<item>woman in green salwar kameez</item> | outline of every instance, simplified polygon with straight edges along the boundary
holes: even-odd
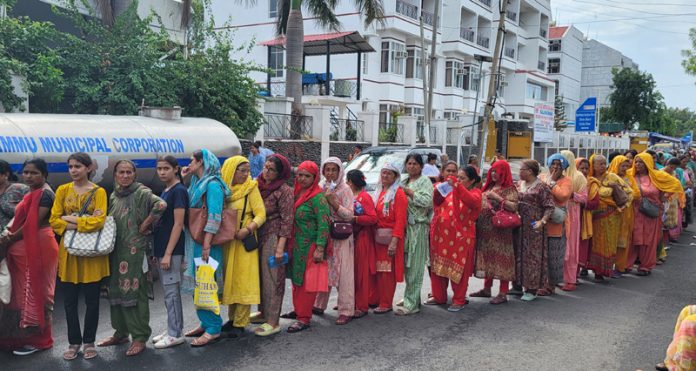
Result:
[[[417,154],[410,154],[406,158],[405,167],[410,177],[402,182],[402,187],[408,198],[408,222],[404,247],[405,277],[406,285],[403,302],[403,308],[399,309],[394,313],[401,316],[420,312],[420,303],[424,272],[429,256],[429,230],[432,219],[433,203],[433,185],[430,179],[422,174],[424,164],[421,156]]]
[[[116,185],[109,202],[108,215],[113,216],[117,227],[115,248],[110,257],[111,273],[109,281],[109,298],[111,313],[111,323],[115,331],[114,335],[100,342],[98,346],[107,346],[125,343],[132,336],[132,342],[126,353],[127,356],[137,355],[145,349],[145,345],[151,334],[149,323],[149,301],[152,291],[151,275],[147,271],[147,258],[151,244],[151,226],[164,213],[167,203],[153,193],[150,189],[136,181],[136,164],[123,159],[116,164],[114,174]]]

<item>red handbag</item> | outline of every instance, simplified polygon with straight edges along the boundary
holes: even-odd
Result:
[[[306,270],[304,276],[304,289],[308,292],[328,292],[328,264],[326,259],[319,263],[314,262],[313,256],[316,246],[312,245],[306,267]]]
[[[492,223],[494,227],[502,229],[512,229],[517,228],[521,226],[521,218],[517,213],[508,211],[504,209],[504,201],[502,201],[499,210],[495,212],[492,218]]]

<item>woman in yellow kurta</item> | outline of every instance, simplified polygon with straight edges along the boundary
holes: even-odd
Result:
[[[259,191],[257,182],[251,178],[249,161],[244,156],[235,156],[224,161],[221,172],[223,181],[232,189],[232,196],[227,200],[225,208],[236,208],[238,215],[238,230],[234,241],[223,245],[224,277],[224,284],[222,304],[229,305],[229,321],[223,326],[222,331],[233,337],[241,334],[250,321],[251,305],[260,303],[259,257],[257,248],[251,251],[246,250],[243,241],[247,236],[254,233],[262,226],[266,219],[265,205]]]
[[[634,211],[632,205],[633,198],[641,195],[634,195],[633,190],[633,186],[634,178],[627,175],[627,171],[630,167],[630,161],[626,156],[619,155],[614,157],[607,171],[620,177],[626,184],[631,186],[631,191],[627,193],[629,200],[626,207],[620,215],[620,226],[617,245],[617,253],[615,259],[615,269],[613,273],[614,278],[620,277],[629,267],[627,262],[632,241],[634,221]]]
[[[63,355],[64,359],[71,360],[76,358],[82,345],[85,359],[95,358],[97,354],[94,345],[99,318],[100,280],[110,275],[108,255],[93,257],[81,257],[69,255],[61,239],[58,260],[58,275],[63,284],[65,298],[64,303],[68,329],[69,347]],[[69,173],[73,181],[57,188],[49,222],[55,233],[62,236],[68,230],[76,230],[80,232],[91,232],[99,230],[103,227],[107,214],[107,196],[105,190],[89,181],[88,176],[91,172],[92,160],[86,153],[73,153],[68,160]],[[81,290],[84,294],[86,307],[84,330],[80,333],[80,322],[78,314],[78,296]],[[78,215],[89,199],[89,203],[83,216]]]

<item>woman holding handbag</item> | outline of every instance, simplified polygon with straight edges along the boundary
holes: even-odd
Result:
[[[627,263],[633,231],[634,220],[635,218],[632,203],[634,197],[639,195],[634,195],[633,189],[627,193],[628,197],[627,206],[620,215],[620,231],[618,235],[617,250],[615,261],[615,268],[612,278],[620,278],[627,268]],[[629,158],[622,155],[618,155],[613,159],[608,168],[608,172],[615,174],[621,178],[624,182],[633,188],[632,178],[627,176],[627,171],[630,167],[630,162]]]
[[[235,239],[223,246],[223,258],[225,270],[224,277],[224,289],[221,303],[228,306],[229,321],[223,326],[222,331],[229,336],[236,337],[241,335],[250,322],[251,305],[260,303],[259,257],[258,244],[256,232],[266,221],[266,210],[258,188],[258,183],[250,176],[250,163],[244,156],[233,156],[224,162],[221,172],[223,181],[231,188],[231,196],[228,200],[225,207],[237,210],[238,219],[237,224],[238,228]]]
[[[101,280],[110,275],[109,258],[108,254],[94,257],[86,257],[70,255],[65,246],[65,239],[62,237],[58,257],[58,276],[62,284],[64,295],[64,304],[68,331],[69,347],[63,354],[64,360],[75,360],[84,343],[83,355],[85,359],[92,359],[98,355],[94,344],[99,320],[99,305]],[[107,215],[107,195],[104,189],[89,181],[89,177],[93,171],[93,162],[88,154],[80,152],[71,154],[68,158],[68,172],[73,181],[57,188],[55,200],[52,207],[49,221],[55,233],[62,236],[69,230],[86,233],[99,231],[103,228]],[[82,290],[86,307],[83,331],[81,333],[78,312],[78,297]]]
[[[515,256],[513,244],[513,229],[519,226],[519,218],[517,214],[518,202],[518,192],[514,184],[509,164],[504,159],[497,159],[491,166],[487,174],[487,180],[482,191],[483,202],[482,211],[477,223],[477,233],[478,239],[475,276],[485,279],[483,289],[469,296],[490,298],[494,278],[500,280],[499,294],[490,300],[490,304],[501,304],[507,302],[507,293],[509,289],[509,283],[515,279]],[[494,225],[495,216],[505,216],[499,214],[503,214],[517,221],[513,224],[502,227]]]
[[[292,189],[286,183],[292,174],[292,169],[288,159],[278,153],[268,156],[261,175],[257,178],[259,190],[266,210],[266,221],[259,230],[259,262],[261,274],[261,301],[258,312],[251,316],[251,323],[262,323],[254,331],[257,336],[270,336],[280,331],[279,321],[285,289],[285,266],[282,262],[287,255],[288,242],[292,237],[294,214],[293,205],[294,201]],[[276,263],[273,267],[269,261],[272,256]]]
[[[633,166],[627,173],[633,190],[634,198],[633,204],[634,212],[634,225],[632,237],[632,242],[626,263],[627,269],[632,269],[636,259],[641,259],[637,275],[647,276],[656,265],[657,247],[662,237],[662,204],[665,197],[671,194],[679,199],[683,194],[683,189],[678,179],[663,171],[659,171],[655,169],[653,157],[647,153],[640,153],[634,158]]]
[[[547,159],[547,166],[549,170],[549,175],[545,177],[545,182],[549,187],[554,204],[553,213],[546,226],[546,232],[548,240],[548,280],[546,289],[538,293],[538,295],[553,294],[557,285],[561,284],[564,279],[563,269],[566,252],[566,243],[567,235],[566,228],[568,212],[568,204],[573,194],[573,187],[572,180],[568,177],[564,175],[564,171],[571,165],[562,154],[558,153],[551,156]]]
[[[587,202],[587,180],[583,174],[577,169],[576,165],[577,161],[573,152],[566,150],[560,152],[568,162],[569,166],[564,170],[564,175],[570,179],[572,183],[573,191],[572,195],[567,204],[566,241],[566,253],[564,258],[563,279],[564,285],[560,288],[565,291],[573,291],[576,289],[578,270],[580,259],[580,249],[582,238],[582,208]]]
[[[313,161],[305,161],[298,166],[295,179],[294,194],[295,200],[294,204],[295,214],[291,260],[288,266],[288,275],[292,282],[292,294],[294,311],[283,315],[284,318],[297,318],[296,322],[287,329],[287,333],[295,333],[309,328],[312,315],[312,308],[316,300],[317,292],[328,292],[328,267],[326,261],[326,247],[329,243],[331,218],[329,205],[319,185],[319,168]]]
[[[111,308],[111,324],[115,331],[113,335],[99,342],[100,347],[119,345],[128,342],[131,335],[132,341],[125,356],[134,356],[142,353],[151,334],[149,323],[149,299],[152,295],[152,277],[146,269],[149,251],[152,241],[152,226],[166,210],[167,204],[147,187],[136,181],[136,165],[128,160],[120,160],[115,164],[114,171],[115,186],[110,198],[108,214],[112,216],[117,226],[115,249],[111,254],[111,272],[108,295]]]
[[[400,171],[396,164],[387,163],[381,168],[380,180],[372,196],[378,219],[375,235],[376,275],[376,289],[379,303],[373,314],[383,314],[392,311],[393,300],[396,283],[404,281],[404,241],[407,222],[408,200],[400,185]]]
[[[350,322],[353,318],[355,307],[354,249],[354,241],[351,222],[354,216],[353,205],[353,193],[345,181],[342,161],[336,157],[329,157],[322,165],[322,174],[324,178],[319,185],[323,190],[331,211],[331,237],[328,254],[329,274],[329,292],[318,294],[313,310],[316,314],[321,314],[326,310],[331,292],[331,287],[336,287],[338,291],[338,312],[339,316],[335,323],[339,325],[344,325]],[[344,231],[339,231],[342,227]]]
[[[24,163],[22,174],[24,181],[31,190],[16,207],[13,222],[8,227],[7,233],[0,235],[0,260],[6,259],[11,277],[12,285],[10,302],[6,305],[0,302],[0,349],[13,351],[15,355],[29,355],[41,350],[53,347],[52,323],[56,272],[57,268],[58,246],[53,231],[48,223],[48,219],[55,195],[46,181],[48,174],[46,161],[40,159],[33,159]]]
[[[198,209],[204,214],[206,222],[203,231],[203,239],[202,243],[193,240],[192,230],[190,221],[186,235],[185,254],[187,261],[187,266],[184,272],[182,288],[184,292],[194,294],[196,271],[195,258],[199,258],[206,262],[210,256],[221,265],[223,258],[221,246],[212,244],[214,236],[221,231],[222,217],[225,200],[230,194],[229,189],[220,177],[220,164],[218,159],[213,153],[206,149],[194,151],[190,159],[190,164],[182,170],[182,175],[192,174],[191,181],[188,189],[190,205],[189,212],[193,214],[193,208]],[[202,347],[219,341],[222,324],[220,315],[211,310],[203,309],[197,309],[197,315],[200,321],[199,327],[186,333],[186,337],[197,337],[190,345],[196,347]],[[218,294],[222,289],[222,269],[215,269],[214,277],[218,287]]]
[[[519,172],[520,181],[518,186],[521,223],[517,236],[516,246],[517,250],[516,259],[516,282],[526,289],[520,300],[531,301],[548,286],[549,260],[549,250],[546,226],[554,210],[555,205],[549,186],[538,178],[540,170],[539,162],[529,159],[522,162]]]

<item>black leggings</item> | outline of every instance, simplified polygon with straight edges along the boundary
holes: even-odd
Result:
[[[99,310],[100,292],[101,282],[94,282],[92,283],[82,283],[78,284],[70,283],[62,283],[65,296],[64,301],[64,305],[67,323],[69,343],[73,345],[90,344],[95,342],[99,318]],[[78,301],[80,290],[84,291],[84,298],[86,307],[86,311],[84,321],[84,332],[81,332],[78,311]]]

